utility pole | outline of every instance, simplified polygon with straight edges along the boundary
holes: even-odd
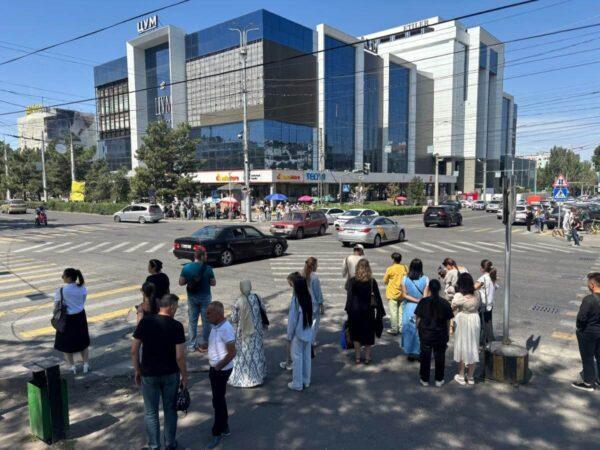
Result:
[[[70,150],[71,170],[71,178],[72,182],[76,181],[75,174],[75,165],[74,152],[72,134],[70,129],[69,128],[70,146]]]
[[[5,181],[7,186],[6,193],[6,200],[10,200],[11,199],[10,194],[10,190],[8,186],[8,178],[9,174],[8,163],[7,151],[7,147],[5,142],[3,142],[4,154],[5,175]]]
[[[504,179],[504,207],[506,212],[505,216],[505,272],[503,320],[503,344],[508,346],[511,342],[509,336],[509,319],[511,287],[511,255],[512,223],[514,219],[515,188],[514,181],[514,158],[511,157],[510,168],[505,174]]]
[[[434,204],[436,207],[439,203],[439,167],[440,155],[437,153],[434,154],[435,162],[435,175],[434,196]]]
[[[483,193],[484,207],[488,206],[487,205],[487,199],[486,195],[487,185],[487,158],[483,158]]]
[[[244,195],[246,222],[252,222],[251,211],[250,172],[248,144],[247,104],[247,81],[246,77],[247,57],[247,51],[248,33],[251,31],[257,31],[259,28],[250,28],[250,25],[249,25],[243,28],[230,28],[230,31],[238,31],[240,38],[240,55],[242,63],[242,92],[243,114],[243,149],[244,171],[244,180],[245,186]]]
[[[47,183],[46,178],[45,155],[45,126],[42,132],[42,137],[41,141],[42,141],[41,153],[42,173],[43,195],[43,201],[47,203]]]

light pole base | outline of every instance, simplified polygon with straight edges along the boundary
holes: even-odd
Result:
[[[510,384],[526,384],[530,377],[528,366],[528,352],[526,348],[512,343],[506,344],[500,341],[494,341],[484,350],[485,364],[484,371],[486,379],[491,379],[498,382]]]

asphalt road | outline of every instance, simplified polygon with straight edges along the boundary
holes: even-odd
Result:
[[[155,224],[113,223],[110,217],[80,214],[50,212],[48,228],[33,227],[33,215],[0,216],[0,340],[31,344],[35,354],[46,354],[51,347],[54,334],[48,322],[53,292],[60,283],[60,274],[65,267],[78,267],[86,277],[89,293],[87,311],[93,337],[94,368],[110,370],[111,365],[123,363],[123,358],[115,354],[114,328],[134,321],[133,306],[140,301],[139,287],[146,275],[147,261],[151,258],[162,259],[167,273],[174,284],[184,261],[175,259],[171,252],[173,239],[190,233],[202,225],[197,222],[171,221]],[[534,350],[562,354],[567,351],[576,356],[576,344],[574,336],[574,316],[585,288],[583,278],[592,266],[598,267],[598,248],[584,239],[582,248],[576,249],[550,236],[526,233],[524,227],[514,226],[513,231],[511,320],[511,336],[518,342],[535,346]],[[490,258],[498,268],[500,288],[496,297],[495,326],[497,334],[501,334],[504,275],[504,235],[502,225],[493,213],[464,211],[464,226],[450,228],[424,227],[420,215],[397,218],[406,230],[407,241],[365,250],[377,278],[381,279],[393,251],[400,251],[406,264],[413,258],[423,259],[426,274],[436,277],[436,268],[446,256],[452,257],[474,274],[478,274],[480,259]],[[256,260],[216,269],[217,285],[212,296],[228,305],[235,299],[240,279],[250,279],[272,310],[284,310],[289,300],[289,291],[284,279],[289,272],[300,269],[308,256],[315,256],[320,261],[319,273],[331,318],[342,312],[345,299],[341,269],[343,258],[352,250],[341,247],[331,227],[327,236],[306,238],[301,241],[291,240],[287,254],[281,258]],[[13,360],[8,364],[0,364],[0,372],[16,370],[23,361]],[[185,306],[180,309],[181,320],[186,321]],[[267,224],[263,222],[256,225],[265,231]],[[176,286],[173,291],[183,295],[183,290]]]

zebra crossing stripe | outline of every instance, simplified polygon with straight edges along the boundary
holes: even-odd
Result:
[[[541,249],[533,245],[523,244],[524,243],[519,243],[517,244],[514,243],[510,244],[514,247],[519,248],[524,248],[524,249],[538,252],[546,254],[550,253],[550,251],[548,250]]]
[[[57,251],[57,253],[65,253],[85,246],[91,244],[91,242],[85,242],[83,243]]]
[[[59,244],[54,246],[46,247],[36,250],[34,250],[34,252],[39,253],[60,248],[70,245],[73,242],[66,242],[68,243]]]
[[[104,242],[91,247],[90,247],[82,251],[81,253],[87,253],[102,247],[108,245],[112,243],[110,242]]]
[[[459,243],[460,243],[469,247],[469,246],[479,250],[479,251],[483,250],[492,252],[495,253],[502,253],[502,251],[496,249],[492,247],[492,248],[487,247],[484,249],[483,249],[479,246],[468,242],[463,241],[459,241]]]
[[[108,253],[113,251],[117,249],[125,246],[129,244],[129,243],[130,242],[126,241],[109,248],[102,251],[102,253]]]
[[[129,249],[124,251],[124,253],[131,253],[138,249],[139,248],[147,244],[147,242],[142,242],[134,246]]]
[[[162,244],[158,244],[151,248],[146,251],[146,253],[151,253],[161,248],[166,244],[164,243],[160,243]]]
[[[479,251],[474,250],[470,248],[465,248],[465,247],[454,244],[447,242],[446,241],[446,245],[451,246],[449,247],[454,247],[460,250],[461,251],[466,251],[472,253],[479,253]]]
[[[446,247],[444,247],[438,244],[433,244],[425,242],[421,242],[421,245],[432,247],[437,250],[441,250],[450,253],[456,252],[456,250],[453,250]]]
[[[426,253],[434,253],[434,251],[430,250],[408,242],[403,242],[402,244],[403,246],[407,246],[411,248],[415,249],[419,251],[422,251]],[[401,249],[400,245],[393,245],[392,248]]]
[[[489,246],[501,248],[503,251],[504,249],[504,245],[502,244],[493,243],[480,241],[476,241],[479,243],[485,245],[489,245]],[[518,253],[522,253],[526,252],[524,250],[512,249],[510,250]]]
[[[19,253],[34,249],[35,249],[47,246],[53,244],[53,242],[46,242],[44,243],[35,245],[19,249],[14,251],[13,253]]]

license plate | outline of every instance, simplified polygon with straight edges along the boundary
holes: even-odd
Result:
[[[181,244],[181,248],[184,249],[191,249],[191,244]]]
[[[435,214],[429,214],[429,217],[437,217],[437,214],[433,213]]]

